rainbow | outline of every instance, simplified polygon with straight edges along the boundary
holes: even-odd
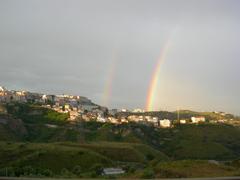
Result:
[[[154,70],[152,76],[149,86],[147,95],[146,104],[146,108],[145,106],[146,111],[152,111],[156,110],[156,101],[158,93],[159,81],[160,77],[161,67],[163,63],[166,59],[167,53],[169,51],[170,45],[170,38],[169,38],[163,47],[161,51],[160,56],[157,62]]]
[[[110,99],[112,95],[113,84],[114,76],[115,78],[116,64],[116,59],[114,62],[113,60],[110,66],[108,74],[105,85],[104,89],[103,98],[103,102],[102,104],[107,107],[108,107],[110,103]]]

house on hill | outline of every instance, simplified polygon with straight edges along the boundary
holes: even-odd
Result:
[[[197,117],[192,117],[191,120],[193,124],[197,124],[202,122],[206,122],[206,121],[205,117],[201,116]]]
[[[170,128],[172,123],[171,122],[169,119],[163,119],[165,120],[160,120],[160,127],[165,128]]]
[[[126,173],[125,172],[123,169],[119,168],[104,168],[103,171],[102,175],[118,175]]]
[[[5,87],[1,86],[0,87],[0,91],[5,92],[3,91],[7,91],[7,89]]]
[[[186,124],[187,122],[187,120],[183,119],[181,121],[180,119],[180,124]]]

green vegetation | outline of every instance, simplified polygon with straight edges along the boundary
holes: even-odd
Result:
[[[234,176],[239,175],[239,169],[227,166],[220,164],[216,164],[206,161],[201,161],[183,160],[185,161],[180,161],[166,162],[160,163],[156,166],[153,168],[154,172],[156,178],[185,178],[204,177],[215,177]]]
[[[63,143],[15,143],[0,142],[0,158],[1,160],[0,165],[1,173],[5,173],[7,167],[9,171],[13,171],[17,175],[29,175],[33,174],[36,175],[40,172],[41,176],[44,172],[48,171],[49,176],[55,175],[56,176],[66,175],[71,177],[75,175],[80,176],[90,173],[97,173],[99,176],[99,166],[103,167],[122,166],[130,165],[131,166],[143,166],[149,162],[149,156],[159,161],[168,160],[167,156],[147,146],[139,144],[117,143],[110,143],[104,142],[87,144]]]
[[[117,125],[106,123],[101,123],[94,121],[88,122],[78,121],[74,123],[67,122],[68,114],[61,114],[49,109],[30,104],[11,103],[1,107],[2,111],[0,115],[0,176],[54,177],[76,177],[91,178],[100,177],[103,168],[112,167],[122,167],[127,173],[119,177],[128,178],[152,178],[185,177],[198,177],[206,175],[211,177],[218,176],[233,176],[240,175],[239,171],[240,167],[239,163],[240,151],[240,128],[223,124],[211,124],[207,123],[198,125],[176,125],[171,129],[159,129],[152,126],[147,126],[142,124],[132,123]],[[190,111],[180,111],[181,116],[190,116],[198,114]],[[204,114],[209,118],[219,118],[219,114],[209,113]],[[164,112],[165,116],[176,115],[176,113],[170,113]],[[215,160],[221,163],[212,163],[208,160]]]
[[[229,125],[219,124],[216,125],[212,124],[190,125],[178,125],[172,129],[157,129],[153,127],[132,123],[121,125],[106,125],[101,126],[96,129],[89,132],[86,132],[85,136],[88,141],[103,141],[124,142],[139,143],[146,144],[166,154],[173,159],[202,159],[209,160],[207,159],[224,160],[230,160],[238,158],[240,155],[240,129]],[[87,123],[85,123],[85,127],[87,130]]]
[[[68,114],[64,114],[58,113],[50,109],[40,107],[40,106],[29,104],[15,103],[11,103],[6,105],[6,108],[9,114],[13,115],[13,117],[19,118],[23,120],[23,122],[27,123],[36,124],[40,124],[49,123],[61,125],[66,124],[67,120],[69,116]]]
[[[240,154],[239,148],[240,150],[240,130],[238,127],[234,127],[227,125],[219,125],[203,124],[198,126],[192,125],[186,125],[178,126],[175,128],[170,130],[166,130],[160,131],[160,136],[164,136],[164,138],[161,142],[162,151],[169,155],[170,155],[176,159],[207,159],[226,160],[238,158]]]
[[[174,120],[178,119],[178,114],[181,119],[191,119],[191,117],[196,116],[203,116],[207,119],[205,120],[213,120],[226,119],[239,118],[237,117],[232,116],[234,115],[228,114],[224,116],[223,116],[220,114],[219,114],[212,112],[197,112],[186,110],[182,110],[173,112],[163,111],[157,111],[140,113],[126,112],[121,112],[117,114],[117,116],[121,116],[123,115],[125,116],[136,115],[153,116],[158,117],[162,119],[167,119]]]

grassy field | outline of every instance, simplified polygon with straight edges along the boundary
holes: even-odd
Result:
[[[224,177],[239,176],[240,174],[240,169],[224,165],[211,163],[207,161],[200,161],[182,160],[184,161],[180,161],[166,162],[160,163],[153,168],[154,173],[156,178],[163,178],[167,177],[176,178],[187,178],[208,177]]]
[[[177,159],[211,159],[226,160],[238,158],[240,155],[240,128],[234,127],[227,125],[221,125],[203,124],[198,126],[192,125],[179,126],[173,129],[160,132],[160,136],[163,136],[162,144],[161,146],[163,150],[162,151],[169,155],[170,155]]]
[[[236,164],[220,164],[204,160],[190,160],[172,161],[164,154],[145,145],[130,143],[114,143],[104,142],[84,144],[64,142],[54,143],[12,143],[0,142],[0,175],[4,175],[7,168],[10,175],[32,177],[85,177],[101,177],[96,172],[97,167],[103,168],[106,167],[124,167],[128,173],[120,177],[125,178],[180,178],[203,177],[211,177],[240,176],[240,167]],[[76,169],[78,170],[76,174]]]
[[[69,143],[65,142],[59,143],[11,143],[1,142],[0,145],[0,169],[8,168],[12,168],[14,169],[30,167],[35,170],[38,169],[45,170],[49,170],[55,174],[60,175],[65,168],[68,172],[72,172],[77,165],[81,169],[81,173],[85,173],[92,172],[95,166],[108,167],[125,166],[133,164],[138,165],[143,167],[151,161],[151,160],[156,159],[159,161],[164,161],[168,160],[168,157],[162,153],[147,146],[139,144],[117,143],[101,142],[97,143],[83,144]]]

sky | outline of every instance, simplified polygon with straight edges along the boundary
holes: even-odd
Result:
[[[9,89],[26,90],[51,94],[70,94],[86,96],[98,104],[107,106],[111,108],[145,108],[150,85],[153,75],[166,43],[170,41],[170,45],[165,54],[157,75],[158,84],[155,88],[154,103],[153,110],[165,110],[188,109],[202,111],[224,111],[240,115],[240,76],[239,72],[240,62],[240,1],[234,0],[113,0],[0,0],[0,86],[4,86]]]

